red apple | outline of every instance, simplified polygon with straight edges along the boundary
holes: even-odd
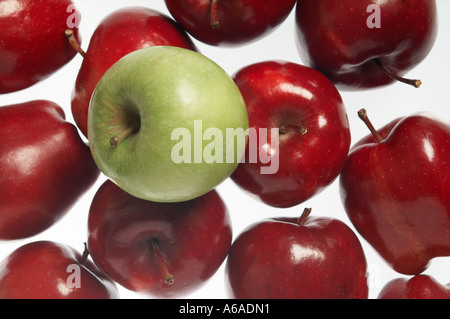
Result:
[[[66,245],[48,241],[36,241],[22,246],[11,253],[0,265],[0,299],[113,299],[118,298],[118,292],[114,283],[102,273],[98,269],[88,258],[86,252],[82,255],[74,249]]]
[[[267,35],[282,23],[288,16],[295,6],[296,0],[165,0],[168,9],[174,18],[194,37],[198,40],[210,45],[223,46],[236,46],[245,44],[263,37]]]
[[[89,46],[86,52],[82,51],[76,41],[71,41],[84,56],[83,62],[76,80],[71,104],[72,112],[75,122],[83,134],[87,137],[87,118],[90,100],[93,92],[100,78],[114,63],[127,54],[138,49],[159,45],[167,45],[196,50],[192,41],[186,33],[175,21],[163,14],[154,10],[142,7],[127,7],[113,12],[103,19],[94,32],[90,40]]]
[[[378,295],[378,299],[450,299],[450,283],[444,286],[428,275],[417,275],[409,279],[407,278],[399,278],[388,282]]]
[[[0,175],[0,239],[17,239],[36,235],[49,227],[66,214],[73,205],[95,182],[99,175],[99,170],[93,159],[88,146],[81,138],[75,126],[66,121],[63,109],[58,105],[52,102],[43,100],[37,100],[24,103],[0,107]]]
[[[159,203],[141,200],[130,195],[108,180],[100,188],[94,198],[90,210],[88,222],[89,237],[88,242],[89,250],[94,261],[109,277],[127,289],[155,297],[179,297],[198,289],[214,274],[225,259],[231,244],[232,232],[228,214],[226,207],[216,191],[212,191],[200,197],[187,202],[173,203]]]
[[[299,0],[296,7],[297,45],[303,62],[325,74],[340,89],[363,89],[383,86],[398,80],[404,81],[416,87],[420,86],[420,81],[400,78],[426,58],[435,43],[437,32],[437,8],[434,0],[387,0],[383,1],[361,0]]]
[[[243,96],[247,106],[250,130],[254,130],[258,138],[258,144],[250,135],[245,157],[232,176],[233,181],[245,190],[261,199],[264,203],[277,207],[291,207],[303,202],[320,192],[337,178],[350,148],[351,138],[346,111],[340,94],[329,80],[320,73],[310,68],[289,62],[279,61],[268,61],[250,65],[238,71],[234,78]],[[277,134],[272,136],[273,128]],[[266,136],[261,134],[267,132]]]
[[[227,281],[229,285],[231,297],[240,299],[368,299],[367,270],[366,259],[361,245],[355,233],[345,224],[339,220],[331,218],[308,216],[311,210],[306,208],[301,218],[277,218],[265,220],[251,225],[240,234],[232,244],[226,266]]]
[[[439,120],[423,114],[416,114],[395,120],[377,132],[368,119],[365,110],[360,110],[360,117],[368,124],[373,136],[364,138],[362,142],[357,143],[350,153],[343,168],[340,178],[341,195],[347,214],[357,230],[396,271],[408,275],[416,275],[423,272],[432,258],[443,256],[450,256],[450,180],[447,176],[450,169],[450,125]]]
[[[70,61],[76,54],[67,41],[64,35],[66,29],[71,28],[76,39],[81,42],[77,27],[81,15],[70,0],[48,0],[44,1],[22,0],[6,0],[0,2],[0,94],[18,91],[29,87],[45,79]]]

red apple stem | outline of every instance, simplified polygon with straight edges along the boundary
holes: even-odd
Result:
[[[82,57],[85,57],[86,53],[81,47],[79,43],[75,38],[73,32],[73,30],[69,29],[68,28],[65,32],[65,35],[73,49],[79,53]]]
[[[366,125],[377,142],[378,143],[382,142],[383,140],[382,136],[376,130],[368,117],[367,112],[365,109],[362,109],[358,111],[358,115],[359,117]]]
[[[294,130],[298,131],[301,135],[303,135],[307,134],[308,130],[306,127],[302,126],[294,126]],[[281,127],[280,125],[279,132],[281,134],[286,134],[291,126],[287,125],[282,125]]]
[[[312,212],[312,208],[305,208],[302,214],[297,221],[297,224],[300,226],[302,226],[305,222],[307,218],[311,213]]]
[[[220,27],[220,23],[217,18],[217,4],[218,0],[211,0],[210,3],[210,25],[211,29],[217,29]]]
[[[375,64],[387,75],[395,80],[416,87],[414,88],[418,88],[421,86],[422,82],[421,80],[415,79],[409,79],[401,77],[396,74],[391,70],[384,65],[380,60],[381,59],[375,58],[377,59],[374,59]]]
[[[87,247],[87,245],[88,244],[84,243],[84,250],[81,258],[79,262],[82,265],[86,265],[87,259],[89,257],[90,253]]]
[[[169,286],[173,285],[174,283],[174,279],[172,274],[168,271],[167,266],[161,254],[159,247],[158,242],[155,238],[151,240],[152,246],[153,248],[159,263],[163,271],[164,279],[165,283]]]
[[[110,141],[111,146],[116,146],[120,144],[124,139],[135,133],[139,130],[140,126],[141,125],[137,122],[127,127],[123,130],[117,135],[111,138]]]

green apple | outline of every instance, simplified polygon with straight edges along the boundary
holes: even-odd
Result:
[[[231,77],[217,64],[200,53],[176,47],[156,46],[135,51],[123,57],[104,74],[93,93],[88,113],[88,139],[95,162],[103,173],[125,191],[138,198],[160,202],[176,202],[189,200],[200,196],[210,191],[231,175],[243,157],[248,137],[248,117],[244,99]]]

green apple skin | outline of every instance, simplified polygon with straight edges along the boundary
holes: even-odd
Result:
[[[245,151],[248,135],[244,144],[226,138],[227,129],[248,129],[248,116],[244,100],[234,81],[220,66],[200,53],[185,49],[166,46],[156,46],[135,51],[125,56],[116,63],[103,75],[92,96],[88,117],[88,139],[95,162],[103,173],[125,191],[138,198],[159,202],[178,202],[193,199],[209,192],[230,176],[237,166]],[[223,160],[210,161],[194,159],[194,154],[201,154],[212,143],[222,145],[223,156]],[[179,163],[173,159],[172,152],[176,145],[187,140],[190,146],[182,149],[178,154],[185,156],[190,149],[190,159]],[[218,134],[199,142],[199,129],[194,130],[194,122],[201,123],[202,133],[211,128],[216,132],[223,134],[221,139],[217,139]],[[191,134],[189,140],[183,136],[172,138],[172,134],[181,128]],[[126,136],[121,142],[114,146],[110,143],[111,137]],[[234,157],[234,161],[226,160],[231,150]]]

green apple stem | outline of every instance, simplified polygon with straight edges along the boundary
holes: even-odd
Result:
[[[158,241],[155,239],[151,239],[151,243],[155,253],[158,261],[162,269],[164,277],[164,280],[167,285],[170,286],[174,284],[174,279],[172,274],[168,271],[167,266],[162,256],[159,248]]]
[[[372,124],[369,118],[368,119],[367,111],[364,109],[362,109],[358,111],[358,115],[360,119],[364,122],[370,131],[377,142],[378,143],[382,142],[383,140],[382,136],[379,134]]]
[[[419,88],[422,84],[421,80],[415,79],[409,79],[401,77],[396,74],[391,70],[384,65],[380,60],[380,59],[377,58],[373,60],[375,63],[385,74],[393,79],[398,81],[415,87],[415,88]]]
[[[89,257],[90,253],[87,247],[87,245],[88,244],[84,243],[84,250],[81,258],[79,262],[81,265],[85,265],[88,257]]]
[[[111,146],[116,146],[120,144],[124,139],[131,135],[135,133],[139,130],[140,126],[141,125],[137,122],[136,122],[131,125],[127,127],[123,130],[117,135],[111,138],[110,141]]]
[[[284,134],[285,134],[290,130],[288,129],[292,129],[298,132],[302,135],[303,135],[307,134],[308,130],[307,128],[303,126],[289,125],[281,125],[279,129],[279,133],[283,135]]]
[[[82,57],[85,57],[86,53],[81,47],[77,40],[75,38],[73,34],[73,30],[69,29],[68,28],[65,32],[65,35],[73,49],[79,53]]]
[[[312,212],[312,208],[305,208],[302,214],[297,221],[297,224],[300,226],[304,225],[305,222],[307,218],[311,213]]]
[[[217,18],[217,4],[218,0],[210,0],[210,25],[211,29],[217,29],[220,27],[220,23]]]

